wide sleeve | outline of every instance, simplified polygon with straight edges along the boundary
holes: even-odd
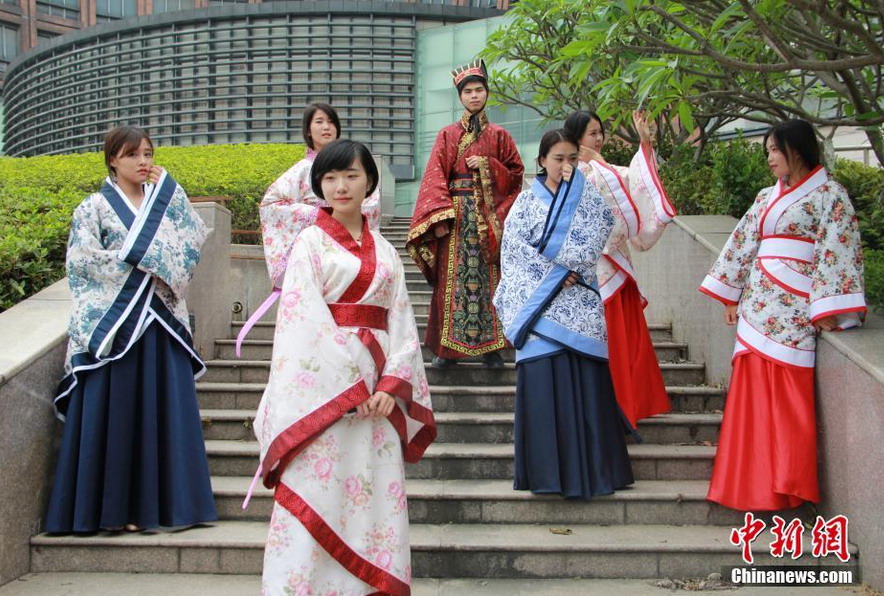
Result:
[[[639,251],[648,250],[656,244],[668,224],[676,215],[676,210],[668,196],[658,172],[655,152],[652,147],[642,144],[630,163],[626,176],[629,194],[636,209],[640,224],[636,233],[630,237],[630,244]]]
[[[384,391],[397,398],[397,407],[391,415],[391,422],[399,434],[402,442],[406,461],[417,462],[436,437],[436,425],[432,410],[429,388],[424,367],[420,342],[405,279],[404,268],[395,251],[392,255],[394,280],[392,305],[388,312],[388,322],[389,348],[384,367],[376,387],[376,391]]]
[[[456,213],[448,187],[449,175],[454,162],[455,142],[449,137],[447,128],[439,132],[429,157],[418,194],[406,244],[408,252],[430,284],[435,283],[436,273],[438,241],[435,235],[435,228],[443,223],[451,230]]]
[[[303,230],[315,222],[318,207],[305,203],[305,198],[310,191],[309,182],[309,175],[311,163],[307,160],[302,160],[283,174],[268,189],[259,207],[264,252],[269,276],[274,287],[280,287],[286,270],[288,257],[295,239]]]
[[[363,202],[361,210],[366,219],[370,230],[375,231],[380,229],[382,213],[381,197],[379,189],[377,187],[374,192],[369,195]]]
[[[821,193],[822,201],[818,207],[820,215],[815,243],[812,282],[809,300],[809,313],[812,323],[831,315],[836,315],[839,328],[846,329],[860,324],[860,314],[867,311],[863,290],[863,260],[857,219],[846,191],[837,183],[829,183],[829,191]]]
[[[738,223],[721,252],[718,258],[706,276],[698,289],[709,296],[727,305],[737,304],[750,274],[761,239],[758,220],[771,189],[765,189],[756,197],[755,201]]]
[[[142,242],[142,238],[134,238],[133,250],[126,252],[125,260],[141,270],[153,275],[167,285],[178,299],[183,299],[196,267],[200,260],[202,246],[207,236],[206,226],[192,206],[184,189],[175,183],[173,193],[165,209],[158,215],[161,219],[153,232],[150,223],[151,215],[148,215],[146,225],[137,230],[134,225],[130,235],[144,236],[145,249],[139,258],[137,248]],[[127,245],[131,243],[132,239],[127,239]]]
[[[102,230],[100,217],[96,208],[95,194],[81,203],[73,213],[66,255],[66,273],[73,301],[70,328],[70,335],[77,345],[85,346],[88,340],[87,335],[106,311],[102,306],[112,301],[116,286],[131,272],[131,266],[118,258],[118,250],[112,246],[122,244],[123,239],[115,229]]]
[[[496,155],[483,156],[480,161],[481,166],[487,168],[491,184],[494,190],[496,216],[501,223],[505,221],[512,206],[522,187],[524,167],[515,142],[506,130],[501,129],[498,135]]]

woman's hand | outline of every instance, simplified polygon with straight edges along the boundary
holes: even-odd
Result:
[[[562,179],[569,182],[573,174],[574,167],[569,163],[565,163],[562,168]]]
[[[578,155],[578,160],[587,163],[593,161],[598,161],[604,163],[604,159],[600,153],[594,149],[588,146],[584,145],[580,145]]]
[[[147,182],[151,184],[155,184],[159,181],[160,177],[164,171],[162,167],[154,165],[149,170]]]
[[[646,113],[642,111],[637,110],[633,112],[633,122],[642,144],[649,146],[653,145],[653,135],[652,126],[647,117]]]
[[[367,400],[357,406],[357,417],[364,418],[370,417],[377,418],[384,418],[390,415],[395,405],[395,398],[388,393],[380,391],[375,393]]]
[[[578,273],[572,271],[566,278],[563,283],[563,287],[570,287],[578,283],[580,277]]]
[[[737,322],[738,315],[737,314],[737,304],[729,304],[725,305],[724,318],[725,323],[729,326],[734,326]]]
[[[434,228],[434,234],[436,238],[442,238],[450,233],[450,229],[447,223],[438,223]]]
[[[474,169],[479,169],[481,164],[481,156],[474,156],[466,157],[466,163],[469,168]]]
[[[837,317],[836,315],[830,315],[817,320],[814,324],[817,330],[826,331],[833,331],[838,328]]]

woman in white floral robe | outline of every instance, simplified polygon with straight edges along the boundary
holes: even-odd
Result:
[[[662,374],[643,312],[647,302],[640,293],[630,256],[629,246],[639,251],[647,251],[655,245],[676,213],[667,195],[658,173],[650,126],[644,114],[635,111],[632,118],[642,141],[628,168],[608,164],[600,153],[605,141],[605,132],[600,118],[594,112],[574,112],[565,121],[564,128],[580,141],[579,169],[599,191],[614,215],[614,225],[597,267],[599,288],[604,301],[609,349],[609,365],[618,403],[634,428],[640,419],[669,411],[670,405]]]
[[[598,192],[575,168],[578,146],[566,130],[548,131],[541,140],[538,161],[542,169],[528,190],[521,192],[513,205],[504,230],[501,253],[502,276],[493,300],[509,341],[516,347],[517,377],[514,438],[515,446],[514,488],[584,500],[632,485],[633,477],[624,438],[628,425],[615,400],[607,359],[607,341],[603,305],[596,280],[596,266],[613,224],[613,215]]]
[[[769,165],[778,179],[776,185],[762,190],[736,227],[699,290],[725,304],[725,321],[738,327],[732,374],[708,499],[738,510],[777,510],[797,507],[805,501],[818,502],[814,376],[816,335],[819,329],[834,331],[859,325],[866,308],[863,293],[862,255],[856,218],[845,189],[820,165],[818,144],[811,124],[794,119],[773,127],[765,137]]]
[[[362,218],[361,244],[326,208],[318,211],[315,223],[298,234],[288,261],[278,313],[270,379],[256,415],[255,430],[261,449],[261,474],[265,486],[273,488],[275,501],[265,553],[263,577],[263,594],[410,595],[411,571],[403,461],[417,461],[437,434],[417,332],[400,258],[395,248]],[[340,170],[352,162],[352,156],[335,166],[339,145],[352,142],[339,139],[320,155],[313,173],[314,189],[327,170]],[[381,392],[394,396],[395,405],[388,417],[363,417],[358,409]],[[370,179],[377,175],[370,157],[366,148],[361,156]]]

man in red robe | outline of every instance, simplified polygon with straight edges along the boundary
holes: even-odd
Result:
[[[506,130],[489,122],[484,110],[488,96],[487,71],[483,61],[478,60],[451,72],[465,111],[459,121],[442,129],[438,135],[428,161],[419,192],[406,245],[409,252],[433,288],[425,341],[435,355],[433,367],[448,367],[465,357],[482,356],[488,367],[504,366],[499,352],[506,344],[503,329],[492,304],[492,298],[500,277],[499,251],[505,217],[521,189],[524,168],[513,139]]]

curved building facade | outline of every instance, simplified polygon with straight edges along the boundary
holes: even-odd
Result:
[[[339,111],[347,136],[368,142],[375,154],[387,156],[396,178],[412,178],[414,170],[415,64],[417,30],[500,15],[502,9],[463,5],[341,0],[323,2],[285,1],[256,4],[239,3],[132,18],[93,26],[47,41],[15,59],[6,71],[3,92],[5,115],[4,152],[12,156],[29,156],[99,149],[105,132],[117,124],[145,125],[160,144],[171,145],[300,141],[302,107],[313,101],[327,101]]]

